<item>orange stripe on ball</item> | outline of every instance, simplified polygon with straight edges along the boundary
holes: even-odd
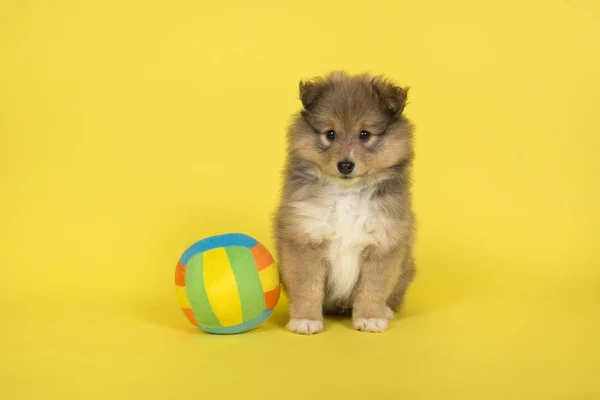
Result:
[[[266,308],[267,310],[272,309],[275,307],[279,299],[280,295],[280,287],[279,284],[276,288],[271,290],[264,293]]]
[[[198,322],[196,320],[192,310],[189,308],[183,308],[182,310],[187,319],[195,326],[199,325],[198,324]]]
[[[251,249],[252,254],[255,260],[258,271],[260,271],[269,266],[275,261],[269,252],[263,245],[259,243]]]
[[[185,277],[186,269],[185,265],[180,262],[178,262],[175,271],[175,284],[178,286],[185,286]]]

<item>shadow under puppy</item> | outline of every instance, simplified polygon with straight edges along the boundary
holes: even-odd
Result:
[[[354,327],[362,331],[381,332],[388,328],[388,322],[402,305],[404,295],[414,276],[413,245],[414,216],[411,207],[410,178],[413,155],[412,125],[403,115],[408,91],[379,76],[357,75],[336,72],[327,76],[300,83],[300,96],[303,108],[294,118],[288,133],[288,156],[281,201],[275,220],[275,229],[281,281],[290,301],[290,320],[286,327],[296,333],[311,334],[323,331],[323,314],[351,314]]]

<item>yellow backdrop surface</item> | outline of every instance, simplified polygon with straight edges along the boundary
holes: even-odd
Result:
[[[317,1],[40,1],[3,0],[0,4],[0,399],[169,399],[173,398],[308,399],[596,399],[600,398],[600,256],[598,251],[600,218],[600,3],[592,0]],[[417,256],[419,274],[404,311],[383,335],[355,333],[347,319],[326,320],[326,333],[310,338],[286,332],[287,304],[283,298],[273,316],[261,329],[238,336],[218,337],[198,332],[184,319],[174,296],[173,274],[176,261],[188,245],[205,236],[234,231],[248,233],[272,249],[271,218],[277,204],[285,149],[284,130],[298,107],[297,81],[335,69],[384,73],[411,89],[407,114],[416,124],[415,206],[419,221]]]

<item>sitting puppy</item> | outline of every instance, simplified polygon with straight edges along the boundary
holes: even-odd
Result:
[[[275,219],[275,229],[281,281],[290,301],[290,318],[287,329],[300,334],[313,334],[323,331],[323,314],[351,314],[354,328],[362,331],[381,332],[388,328],[388,322],[401,305],[406,291],[414,276],[413,245],[414,216],[411,208],[410,179],[413,156],[412,125],[403,115],[408,91],[383,78],[366,75],[353,76],[338,71],[328,76],[300,83],[300,97],[304,109],[295,116],[288,133],[289,143],[288,156],[281,203]]]

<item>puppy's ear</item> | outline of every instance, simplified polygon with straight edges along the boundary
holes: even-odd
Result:
[[[300,81],[299,85],[299,89],[300,99],[304,108],[307,110],[317,101],[322,94],[325,88],[325,83],[323,79],[319,78],[315,78],[310,80],[304,81]]]
[[[371,82],[374,91],[380,102],[386,110],[388,110],[391,115],[396,116],[401,115],[406,104],[408,88],[403,88],[382,77],[376,77]]]

